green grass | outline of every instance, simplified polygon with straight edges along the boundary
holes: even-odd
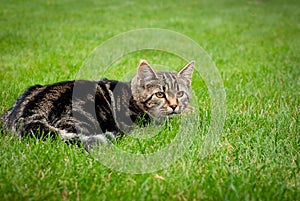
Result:
[[[47,0],[20,1],[0,0],[0,66],[1,113],[11,107],[14,101],[28,86],[39,83],[44,84],[75,78],[77,73],[92,50],[114,35],[133,29],[151,27],[169,29],[186,35],[194,40],[207,51],[218,68],[224,83],[226,94],[226,121],[217,146],[207,157],[202,158],[200,152],[210,119],[210,98],[203,80],[193,80],[193,87],[199,99],[199,129],[189,151],[168,168],[153,173],[141,174],[128,174],[111,170],[82,150],[74,146],[69,146],[59,141],[48,140],[44,142],[32,139],[20,141],[14,136],[1,136],[0,141],[0,200],[171,200],[299,200],[300,194],[300,136],[299,116],[300,108],[300,4],[296,1],[196,1],[192,0],[180,1],[128,1],[115,0],[109,1]],[[159,63],[179,69],[185,62],[173,55],[146,51],[129,55],[117,62],[115,68],[122,69],[113,73],[118,80],[126,70],[135,68],[140,58],[146,58],[151,63]],[[137,153],[152,152],[170,142],[175,136],[166,129],[150,140],[133,140],[128,137],[121,140],[119,146]]]

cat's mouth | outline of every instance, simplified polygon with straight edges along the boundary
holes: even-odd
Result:
[[[160,111],[158,115],[155,116],[159,118],[162,117],[170,117],[175,116],[181,114],[181,112],[179,111]]]
[[[174,116],[179,114],[181,113],[177,112],[174,111],[169,113],[165,114],[168,116]]]

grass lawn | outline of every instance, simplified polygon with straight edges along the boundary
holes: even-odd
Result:
[[[173,30],[191,38],[207,51],[218,69],[224,84],[226,95],[226,120],[216,148],[203,158],[200,153],[203,140],[208,130],[211,115],[210,98],[207,88],[203,81],[198,79],[193,80],[193,88],[197,94],[199,107],[199,129],[191,134],[195,136],[191,145],[186,153],[169,167],[152,173],[140,174],[132,174],[115,171],[107,167],[83,150],[74,146],[69,146],[59,141],[48,140],[44,142],[33,139],[20,141],[14,136],[0,136],[0,200],[300,200],[300,116],[300,4],[297,0],[278,1],[261,1],[257,0],[239,1],[228,0],[206,1],[186,0],[146,1],[123,1],[119,0],[105,1],[90,0],[86,1],[72,0],[34,0],[28,1],[14,0],[0,0],[0,113],[10,108],[17,97],[28,87],[35,84],[46,84],[75,78],[82,65],[93,49],[115,35],[138,28],[160,28]],[[140,58],[145,58],[151,63],[158,63],[178,69],[186,62],[172,54],[153,51],[141,51],[122,58],[115,65],[116,72],[111,72],[112,79],[121,79],[125,71],[135,69]],[[137,153],[153,152],[169,143],[176,137],[174,133],[166,128],[151,140],[124,138],[117,144],[122,148]],[[176,120],[170,124],[176,129]]]

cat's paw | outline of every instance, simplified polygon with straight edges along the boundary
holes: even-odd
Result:
[[[188,115],[193,113],[196,112],[196,108],[190,105],[188,105],[188,107],[184,110],[182,114],[184,115]]]

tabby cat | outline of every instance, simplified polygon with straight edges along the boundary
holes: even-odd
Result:
[[[105,79],[98,81],[77,80],[61,82],[48,85],[36,85],[29,88],[17,99],[12,108],[3,114],[1,118],[4,127],[16,134],[21,138],[28,136],[34,136],[42,139],[45,135],[53,137],[58,137],[67,142],[77,142],[82,143],[87,150],[96,143],[106,143],[116,139],[132,129],[136,122],[142,120],[146,124],[155,119],[160,119],[182,113],[183,111],[187,110],[190,100],[190,89],[193,70],[194,66],[193,60],[178,72],[155,72],[145,60],[141,60],[135,77],[129,82],[123,82]]]

